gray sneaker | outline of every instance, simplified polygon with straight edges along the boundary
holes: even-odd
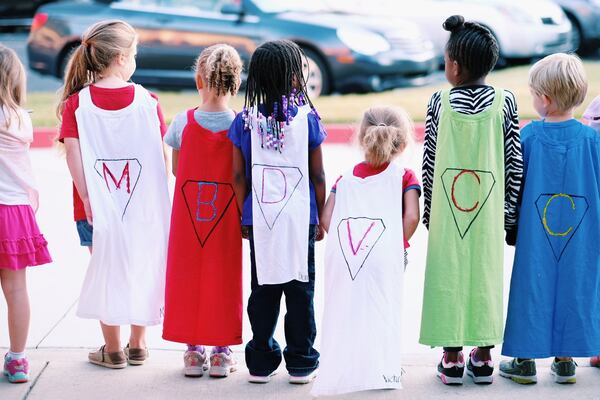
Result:
[[[562,384],[572,384],[576,383],[576,367],[577,365],[572,359],[568,361],[559,361],[555,358],[552,364],[551,369],[551,374],[554,376],[555,382]]]
[[[537,382],[535,359],[523,359],[520,363],[516,357],[511,360],[500,361],[499,372],[500,376],[510,379],[519,384],[533,384]]]

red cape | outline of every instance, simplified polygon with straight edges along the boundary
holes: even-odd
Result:
[[[242,343],[242,244],[240,220],[232,184],[232,145],[225,132],[213,133],[196,123],[193,109],[187,112],[188,122],[183,132],[178,164],[169,242],[166,284],[165,315],[163,329],[163,338],[170,341],[199,345],[227,346]]]

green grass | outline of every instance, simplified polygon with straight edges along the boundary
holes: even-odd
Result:
[[[314,102],[325,123],[352,123],[359,120],[363,111],[373,105],[387,105],[400,106],[407,110],[415,121],[419,122],[424,120],[428,101],[432,93],[440,89],[447,88],[449,84],[445,83],[423,87],[399,89],[387,92],[361,95],[356,94],[325,96],[318,98]],[[493,85],[511,90],[516,96],[521,119],[528,119],[537,118],[532,103],[527,84],[527,79],[529,66],[521,66],[493,72],[488,79],[488,83]],[[34,110],[32,115],[34,126],[39,127],[52,127],[57,125],[55,110],[58,99],[55,93],[47,92],[29,93],[27,108]],[[165,117],[169,122],[175,114],[198,104],[199,100],[198,95],[190,90],[183,92],[157,92]],[[586,61],[585,65],[589,81],[589,93],[584,105],[577,110],[578,118],[593,97],[599,94],[600,86],[600,61]],[[239,111],[243,105],[243,95],[238,95],[231,103],[232,108]]]

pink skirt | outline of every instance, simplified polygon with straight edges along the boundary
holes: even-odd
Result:
[[[37,224],[33,210],[30,205],[0,205],[0,269],[19,270],[30,266],[34,266],[53,262],[47,248],[47,242],[41,233]]]

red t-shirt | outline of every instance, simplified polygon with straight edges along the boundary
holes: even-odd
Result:
[[[378,167],[374,167],[365,162],[361,162],[354,167],[353,171],[353,175],[360,178],[364,178],[378,174],[384,171],[388,167],[389,163],[386,163]],[[406,168],[403,177],[403,193],[413,189],[418,191],[420,196],[421,190],[421,186],[414,172],[414,171]],[[335,193],[337,188],[337,183],[342,177],[341,175],[336,181],[331,190],[331,192]],[[408,241],[404,238],[404,249],[410,247]]]
[[[134,85],[131,85],[119,88],[102,88],[94,85],[90,85],[90,93],[92,102],[99,108],[112,111],[122,109],[133,103],[135,91]],[[66,100],[64,109],[62,113],[62,121],[59,138],[61,142],[66,138],[79,138],[77,123],[75,113],[79,106],[79,101],[78,92]],[[83,203],[73,184],[73,194],[74,216],[75,221],[86,219]],[[168,129],[159,103],[157,103],[157,112],[160,123],[160,128],[161,134],[163,137]],[[150,93],[153,98],[158,99],[154,93]]]

